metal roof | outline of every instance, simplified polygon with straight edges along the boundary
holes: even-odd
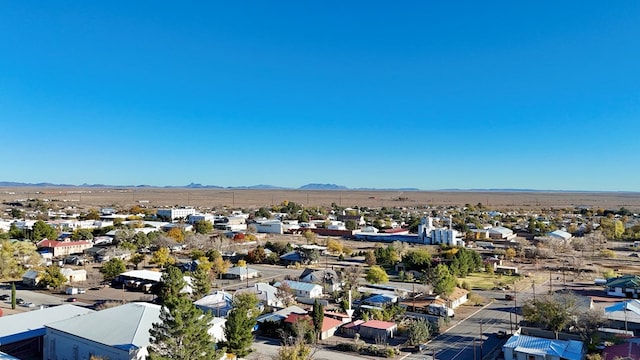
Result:
[[[150,330],[154,322],[159,322],[161,306],[148,303],[130,303],[96,312],[82,317],[77,317],[48,324],[46,327],[70,334],[82,338],[126,351],[147,346],[150,342]]]
[[[545,356],[557,356],[563,359],[572,360],[581,360],[583,352],[583,344],[581,341],[569,340],[554,340],[523,335],[515,334],[509,338],[509,339],[502,348],[511,348],[513,351],[530,355]]]
[[[252,268],[244,267],[233,267],[228,270],[225,274],[229,274],[241,276],[242,275],[258,273],[258,270]]]
[[[96,311],[70,304],[63,305],[11,315],[0,317],[0,345],[4,345],[43,335],[45,334],[45,325],[51,323],[83,315],[94,313]]]
[[[291,289],[299,291],[311,291],[317,288],[323,288],[319,285],[315,284],[296,281],[284,280],[286,281],[278,282],[273,286],[277,288],[279,287],[284,283],[288,284]]]

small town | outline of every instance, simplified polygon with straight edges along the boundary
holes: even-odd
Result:
[[[0,338],[1,360],[640,360],[640,169],[635,160],[640,148],[640,0],[490,1],[168,1],[4,1],[0,1]]]
[[[185,359],[195,356],[214,359],[410,359],[595,359],[632,358],[640,353],[640,215],[625,208],[542,208],[524,211],[493,209],[481,203],[462,206],[369,207],[307,206],[287,201],[257,208],[154,207],[152,201],[141,200],[134,206],[90,208],[50,201],[43,196],[3,202],[1,228],[0,349],[2,359]]]

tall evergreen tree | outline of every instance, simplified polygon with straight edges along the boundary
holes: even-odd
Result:
[[[314,329],[316,336],[316,340],[320,340],[320,336],[322,331],[322,326],[324,318],[324,306],[317,301],[319,300],[315,300],[313,306],[312,313],[312,317]]]
[[[187,294],[180,292],[186,285],[179,268],[171,267],[163,274],[161,290],[163,305],[160,314],[160,323],[154,323],[149,335],[151,335],[149,349],[151,360],[202,360],[217,359],[214,343],[208,332],[212,319],[212,315],[208,313],[204,314],[194,306]]]
[[[169,266],[165,271],[162,276],[157,290],[158,304],[164,305],[169,298],[175,298],[180,296],[181,291],[185,288],[187,284],[182,273],[178,267],[173,266]]]
[[[202,267],[198,266],[195,272],[192,273],[192,283],[193,295],[194,299],[198,299],[208,294],[211,289],[211,285],[208,272],[204,269]]]
[[[233,308],[229,313],[225,327],[224,333],[226,338],[227,352],[234,354],[238,357],[244,357],[250,353],[253,340],[253,336],[252,331],[256,324],[256,319],[259,314],[258,307],[258,300],[254,293],[240,293],[234,299],[233,304]]]

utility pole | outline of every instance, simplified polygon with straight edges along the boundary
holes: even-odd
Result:
[[[553,293],[552,286],[552,273],[553,272],[549,271],[549,294],[552,294]]]
[[[514,312],[516,329],[516,331],[518,327],[518,323],[517,304],[517,288],[514,283]]]
[[[481,319],[480,324],[480,360],[484,359],[483,358],[483,333],[482,326],[483,324]]]
[[[532,282],[533,299],[534,304],[536,301],[535,283],[535,279],[533,279]]]

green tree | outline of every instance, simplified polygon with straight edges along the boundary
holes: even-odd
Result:
[[[366,274],[365,279],[369,282],[373,284],[383,283],[387,283],[389,281],[388,276],[385,270],[379,266],[375,265],[370,267]]]
[[[147,247],[151,244],[149,237],[144,232],[140,231],[135,233],[132,240],[138,249],[142,249]]]
[[[312,310],[312,318],[313,324],[316,340],[320,340],[322,330],[322,326],[324,318],[324,306],[315,299]]]
[[[112,258],[103,265],[100,269],[100,271],[103,275],[104,281],[110,281],[116,278],[117,276],[126,271],[126,266],[123,260],[119,258]]]
[[[14,219],[19,219],[23,218],[23,212],[20,210],[16,208],[12,208],[11,211],[11,217]]]
[[[93,239],[93,234],[91,230],[87,229],[77,229],[72,233],[71,238],[71,239],[75,241],[82,240],[89,240]]]
[[[196,270],[192,275],[192,283],[193,295],[192,293],[194,299],[199,299],[204,296],[208,294],[211,289],[211,283],[209,279],[209,275],[207,271],[202,267],[198,266]]]
[[[24,231],[23,229],[18,228],[16,224],[15,223],[11,223],[9,231],[9,237],[12,239],[21,239],[25,238]]]
[[[146,255],[141,253],[136,253],[130,256],[129,262],[130,262],[134,265],[136,269],[138,269],[138,265],[143,262],[146,258]]]
[[[57,289],[68,281],[66,277],[61,273],[60,267],[56,266],[48,266],[42,274],[38,284],[40,286],[50,288]]]
[[[431,253],[426,249],[418,249],[412,250],[407,252],[402,258],[403,263],[408,269],[419,270],[426,268],[430,265],[431,261]]]
[[[258,307],[258,300],[255,294],[249,293],[243,293],[236,295],[233,301],[233,308],[228,315],[224,330],[226,341],[227,351],[239,357],[244,357],[250,353],[253,340],[253,336],[252,331],[256,324],[256,319],[259,314]]]
[[[212,318],[211,313],[204,313],[195,307],[187,295],[180,291],[187,285],[179,269],[170,266],[161,278],[161,284],[169,284],[173,288],[163,293],[167,296],[163,299],[159,323],[154,323],[150,333],[149,358],[153,360],[211,360],[219,358],[215,350],[214,342],[208,332]]]
[[[187,284],[182,273],[178,267],[174,266],[168,266],[163,273],[157,288],[157,300],[159,304],[165,304],[170,299],[180,297],[184,288]]]
[[[355,230],[358,228],[358,224],[353,220],[348,220],[345,222],[345,226],[347,230]]]
[[[213,225],[210,221],[206,220],[200,220],[194,223],[195,232],[199,234],[207,234],[213,231]]]
[[[576,314],[576,300],[574,296],[570,294],[562,294],[560,295],[551,295],[538,297],[535,302],[531,301],[526,301],[522,307],[522,314],[527,321],[540,325],[550,330],[554,331],[557,340],[559,332],[569,325]]]
[[[55,240],[57,237],[57,233],[55,229],[43,221],[39,220],[34,223],[32,232],[31,233],[31,240],[35,241],[39,241],[45,238],[48,239]]]
[[[430,327],[428,323],[425,319],[420,318],[413,321],[408,325],[407,330],[407,334],[408,340],[410,345],[417,345],[421,344],[425,342],[429,339],[430,333]]]
[[[447,295],[451,294],[454,289],[456,285],[456,279],[451,273],[446,265],[441,264],[431,269],[431,274],[429,275],[433,288],[434,293],[440,295]]]

